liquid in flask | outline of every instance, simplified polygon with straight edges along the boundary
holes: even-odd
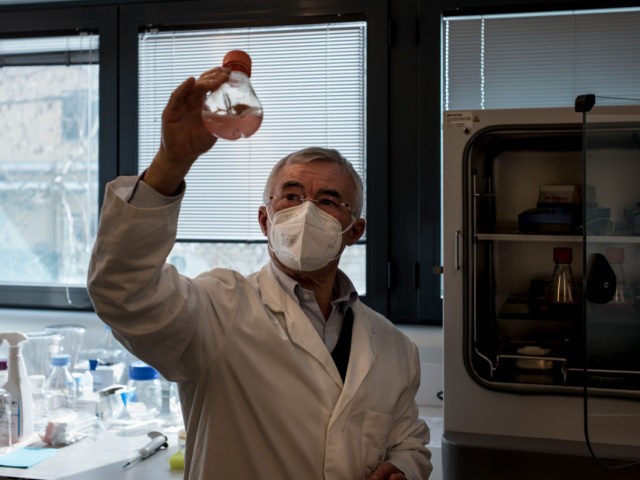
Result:
[[[231,70],[228,81],[207,96],[203,108],[202,114],[204,125],[211,134],[219,138],[230,140],[235,140],[249,137],[255,133],[262,124],[263,112],[262,106],[255,93],[250,80],[252,65],[251,57],[245,52],[241,50],[232,50],[225,55],[222,65]]]

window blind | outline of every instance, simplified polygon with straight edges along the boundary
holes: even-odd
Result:
[[[272,166],[281,158],[295,150],[309,146],[321,146],[337,149],[350,161],[366,183],[366,22],[337,23],[249,28],[171,31],[150,30],[139,33],[139,170],[143,171],[154,157],[160,141],[161,113],[172,91],[188,76],[198,77],[202,72],[220,64],[225,53],[232,49],[245,49],[252,58],[252,83],[265,111],[261,128],[251,138],[234,141],[219,140],[212,150],[198,159],[187,176],[187,188],[178,225],[178,241],[265,241],[258,225],[257,211],[262,202],[263,188]]]
[[[504,108],[572,106],[577,95],[591,93],[606,97],[636,98],[640,97],[640,51],[637,47],[640,42],[640,9],[619,9],[552,12],[531,14],[448,17],[443,18],[443,106],[444,110],[476,108]]]

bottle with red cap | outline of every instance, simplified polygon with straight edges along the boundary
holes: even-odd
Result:
[[[548,300],[552,306],[573,305],[577,303],[576,290],[573,274],[571,267],[572,259],[572,249],[569,247],[556,247],[553,251],[553,258],[555,265],[551,281],[548,292]]]
[[[263,117],[263,111],[262,106],[255,93],[250,80],[252,64],[251,57],[243,50],[232,50],[227,53],[223,59],[222,66],[231,70],[228,81],[217,89],[209,94],[205,101],[202,113],[204,124],[209,131],[216,137],[228,140],[236,140],[240,138],[246,138],[254,134],[260,127]]]

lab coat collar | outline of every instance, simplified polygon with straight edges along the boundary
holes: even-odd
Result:
[[[346,406],[357,390],[373,365],[377,351],[378,338],[374,327],[367,319],[366,307],[357,299],[351,306],[354,318],[350,358],[346,378],[344,384],[329,352],[309,321],[299,321],[305,316],[298,304],[279,284],[269,263],[262,268],[257,274],[257,279],[263,303],[276,317],[289,336],[291,340],[317,359],[331,377],[343,391],[334,414]]]

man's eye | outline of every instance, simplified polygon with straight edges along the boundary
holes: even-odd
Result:
[[[283,198],[287,201],[294,201],[299,200],[300,196],[300,195],[293,193],[285,193],[283,196]]]
[[[337,203],[335,201],[332,197],[323,197],[318,200],[318,204],[329,207],[337,207]]]

